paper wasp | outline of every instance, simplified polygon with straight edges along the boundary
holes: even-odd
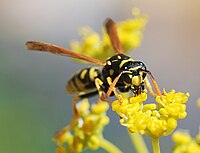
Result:
[[[120,41],[117,32],[116,23],[111,19],[106,19],[105,24],[106,31],[110,39],[113,48],[116,53],[117,54],[109,58],[105,62],[83,55],[79,54],[69,50],[51,44],[39,42],[29,41],[26,43],[27,49],[31,50],[35,50],[49,52],[51,53],[74,58],[86,61],[93,64],[98,65],[103,67],[101,71],[99,68],[92,67],[83,69],[74,75],[68,82],[66,86],[67,92],[71,94],[76,94],[78,98],[82,98],[89,97],[94,95],[99,94],[101,100],[106,100],[110,96],[117,95],[116,89],[121,92],[125,92],[132,91],[133,94],[136,95],[140,94],[144,89],[144,84],[153,96],[157,95],[153,91],[149,82],[146,76],[149,75],[151,79],[155,89],[157,93],[160,93],[159,89],[153,77],[146,67],[144,63],[140,61],[136,61],[129,57],[130,56],[125,55]]]

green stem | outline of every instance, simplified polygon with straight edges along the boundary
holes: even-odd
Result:
[[[134,133],[128,132],[131,138],[133,144],[137,153],[149,153],[149,152],[144,141],[142,137],[139,133]]]
[[[159,138],[152,138],[152,141],[153,153],[160,153],[160,147],[159,142]]]
[[[102,148],[108,152],[109,153],[122,153],[122,151],[118,148],[116,147],[118,146],[116,146],[107,140],[106,139],[102,139],[101,144],[100,143],[101,148]]]

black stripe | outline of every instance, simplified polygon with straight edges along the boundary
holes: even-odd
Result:
[[[77,77],[73,77],[71,81],[72,81],[73,85],[75,86],[78,91],[81,91],[77,84],[76,83],[75,78]]]
[[[91,81],[89,76],[89,72],[91,68],[84,68],[86,69],[82,69],[77,75],[77,78],[84,84]],[[84,70],[88,70],[87,71],[84,78],[82,80],[81,75]]]

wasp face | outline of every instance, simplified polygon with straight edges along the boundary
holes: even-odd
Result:
[[[122,78],[123,78],[124,82],[127,86],[139,86],[143,83],[146,76],[146,73],[144,73],[148,70],[146,70],[146,66],[142,62],[138,61],[131,61],[124,63],[123,68],[122,66],[123,71],[127,71],[128,72],[124,74]],[[131,73],[128,73],[129,72]]]
[[[146,67],[143,62],[138,61],[134,61],[134,67],[132,71],[132,85],[139,86],[144,83],[144,80],[146,76]]]

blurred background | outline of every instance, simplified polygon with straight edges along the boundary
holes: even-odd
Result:
[[[63,127],[69,122],[71,115],[71,106],[72,96],[64,94],[66,81],[75,71],[85,66],[73,62],[69,58],[40,53],[27,52],[24,45],[27,40],[33,40],[49,42],[55,44],[68,48],[70,40],[75,39],[80,39],[78,32],[79,28],[86,25],[90,26],[96,31],[101,33],[102,24],[106,17],[112,18],[116,21],[120,21],[132,17],[131,13],[132,7],[138,7],[141,11],[151,17],[144,32],[144,38],[140,47],[132,52],[131,55],[134,59],[142,60],[152,72],[161,88],[166,88],[168,91],[174,89],[177,91],[190,92],[191,96],[187,106],[188,115],[186,119],[179,121],[178,128],[187,129],[194,137],[198,131],[200,122],[199,119],[200,111],[195,104],[200,95],[200,72],[199,68],[200,64],[200,1],[198,0],[138,0],[103,0],[99,1],[89,0],[37,0],[33,1],[21,0],[1,0],[0,3],[0,153],[55,153],[55,145],[51,138],[55,132]],[[125,128],[119,125],[118,116],[110,110],[108,114],[111,119],[111,123],[105,129],[104,136],[118,146],[126,153],[134,152],[133,148]],[[170,136],[161,138],[161,152],[166,153],[171,152],[172,144]],[[144,137],[151,151],[151,144],[149,138]],[[103,149],[95,152],[104,153]]]

